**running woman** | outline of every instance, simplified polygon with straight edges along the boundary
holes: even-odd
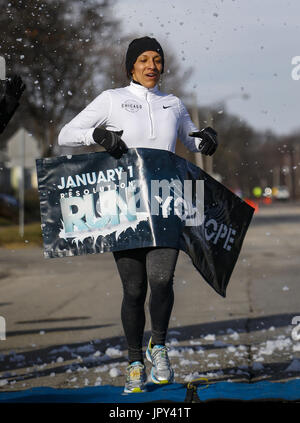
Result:
[[[118,158],[130,148],[153,148],[175,152],[176,140],[178,136],[190,151],[211,155],[215,152],[218,144],[216,131],[209,127],[199,131],[191,120],[186,108],[180,99],[172,94],[167,94],[160,91],[157,85],[164,70],[164,54],[161,46],[155,38],[143,37],[133,40],[129,45],[126,56],[126,72],[130,82],[127,87],[105,90],[61,130],[58,140],[59,144],[72,147],[97,144],[103,146],[109,153]],[[123,298],[121,310],[121,319],[128,347],[128,363],[124,393],[144,392],[147,379],[142,347],[145,323],[144,307],[148,285],[150,286],[150,295],[149,308],[151,319],[151,333],[146,352],[146,358],[152,363],[151,376],[152,381],[157,384],[171,383],[175,376],[168,357],[168,350],[165,344],[169,321],[174,301],[173,278],[179,250],[173,248],[152,247],[124,250],[113,253],[123,288]]]

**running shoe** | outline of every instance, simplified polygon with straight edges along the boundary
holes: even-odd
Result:
[[[153,366],[151,370],[151,378],[154,383],[159,384],[165,384],[173,382],[174,377],[174,373],[169,360],[168,355],[168,348],[163,345],[154,345],[152,349],[151,345],[151,337],[146,351],[146,355],[147,359],[151,362]]]
[[[126,368],[126,380],[124,389],[124,393],[134,393],[145,392],[145,384],[147,379],[146,375],[145,366],[140,361],[136,361],[132,363]]]

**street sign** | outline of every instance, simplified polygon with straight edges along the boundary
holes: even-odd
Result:
[[[41,157],[40,149],[39,149],[37,140],[32,136],[27,133],[22,127],[8,140],[7,145],[8,166],[11,167],[21,166],[25,168],[30,169],[35,168],[35,160]]]
[[[7,144],[7,154],[9,161],[6,163],[8,167],[15,168],[19,168],[18,188],[19,194],[19,232],[21,237],[25,236],[24,235],[24,187],[25,189],[24,180],[24,169],[35,169],[35,160],[40,157],[40,149],[39,151],[37,140],[31,136],[26,132],[24,128],[21,128],[10,138]]]

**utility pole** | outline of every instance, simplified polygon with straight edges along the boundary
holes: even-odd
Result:
[[[21,160],[20,166],[19,185],[19,233],[22,238],[24,237],[24,191],[25,183],[24,178],[25,174],[24,170],[25,168],[25,136],[25,131],[23,128],[21,133],[20,140],[20,146],[21,152],[20,156]]]
[[[211,177],[213,174],[213,156],[207,156],[205,157],[206,167],[206,171]],[[209,109],[207,120],[207,125],[205,126],[213,127],[213,117],[211,112]]]
[[[280,167],[278,166],[276,166],[273,171],[273,187],[278,187],[280,184]]]
[[[198,129],[200,129],[200,125],[198,112],[197,97],[197,96],[193,91],[192,96],[193,100],[192,111],[192,120],[195,125]],[[203,158],[201,153],[195,153],[195,164],[202,169],[205,170],[204,167]]]
[[[0,80],[5,80],[6,78],[6,65],[5,58],[2,56],[0,56]]]
[[[294,147],[293,143],[290,147],[289,152],[290,158],[289,156],[290,173],[291,191],[291,198],[294,202],[296,199],[296,181],[295,168],[296,170],[295,163],[294,151]]]

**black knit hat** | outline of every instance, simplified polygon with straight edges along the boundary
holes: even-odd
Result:
[[[162,74],[164,70],[164,54],[161,46],[155,38],[151,38],[147,36],[138,39],[134,39],[129,45],[126,55],[126,69],[128,78],[131,78],[131,72],[134,64],[139,55],[146,51],[155,51],[159,53],[162,59]]]

